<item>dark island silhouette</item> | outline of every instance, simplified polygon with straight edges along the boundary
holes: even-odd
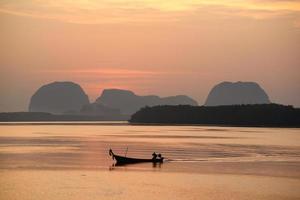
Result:
[[[155,95],[139,96],[128,90],[112,89],[105,89],[95,102],[90,103],[88,97],[80,85],[73,82],[63,81],[65,82],[54,82],[41,86],[33,95],[30,100],[28,112],[0,113],[0,121],[82,121],[113,120],[130,120],[130,115],[137,111],[144,106],[163,105],[178,105],[182,104],[197,105],[196,101],[187,96],[183,95],[174,96],[161,98],[161,97]]]
[[[257,83],[253,82],[243,82],[239,81],[234,83],[230,82],[223,82],[214,86],[210,92],[204,105],[207,106],[230,105],[251,104],[266,104],[271,103],[267,94]]]
[[[300,109],[292,106],[287,106],[276,104],[255,104],[251,105],[242,105],[220,106],[190,106],[186,105],[172,106],[161,106],[147,107],[143,108],[133,115],[129,121],[136,124],[188,124],[211,125],[241,126],[258,126],[281,127],[300,127]]]
[[[160,124],[188,124],[250,126],[274,126],[278,127],[293,126],[300,127],[299,108],[275,104],[271,104],[268,96],[264,90],[256,83],[252,82],[223,82],[215,86],[209,94],[206,102],[204,106],[198,106],[197,102],[188,96],[181,95],[166,97],[161,97],[154,95],[140,96],[129,90],[111,89],[105,89],[95,102],[90,103],[88,97],[81,87],[77,84],[72,82],[54,82],[43,86],[37,90],[31,98],[28,112],[0,113],[0,121],[4,122],[9,121],[94,121],[117,120],[128,120],[132,123],[143,124],[149,124],[153,123]]]
[[[78,84],[71,82],[55,82],[48,84],[44,85],[35,92],[31,98],[29,106],[29,112],[47,112],[55,114],[60,114],[68,112],[78,112],[83,105],[89,104],[89,100],[88,97],[83,90]]]
[[[161,98],[161,97],[155,95],[141,96],[137,95],[131,91],[127,90],[113,89],[106,89],[102,92],[101,96],[97,98],[96,103],[99,103],[105,106],[111,107],[112,108],[116,108],[120,110],[122,114],[130,115],[134,113],[140,109],[141,108],[146,106],[163,105],[198,105],[196,101],[189,97],[184,95],[181,95],[166,97]]]

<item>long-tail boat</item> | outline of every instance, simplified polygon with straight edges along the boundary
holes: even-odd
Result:
[[[163,157],[154,158],[150,159],[136,158],[132,158],[124,156],[120,156],[113,153],[112,149],[109,150],[109,155],[111,156],[113,160],[116,160],[116,164],[120,165],[129,164],[140,163],[147,162],[158,163],[162,163],[164,159]]]

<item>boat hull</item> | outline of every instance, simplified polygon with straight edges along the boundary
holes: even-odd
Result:
[[[148,162],[155,163],[159,163],[163,162],[163,158],[159,159],[148,159],[132,158],[126,157],[115,155],[114,157],[115,159],[117,164],[126,164],[141,163]]]
[[[128,164],[143,163],[147,162],[154,163],[162,163],[164,159],[162,156],[162,158],[150,159],[134,158],[127,157],[116,155],[110,150],[109,154],[111,155],[114,160],[116,160],[116,164],[120,165],[124,164]]]

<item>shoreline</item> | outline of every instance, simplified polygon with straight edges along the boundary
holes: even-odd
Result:
[[[167,123],[134,123],[126,121],[117,121],[119,120],[114,121],[110,120],[92,121],[74,121],[70,120],[72,121],[0,121],[0,126],[5,125],[12,125],[10,126],[17,125],[15,126],[22,125],[118,125],[123,126],[121,125],[136,126],[198,126],[202,127],[200,126],[227,127],[243,127],[248,128],[246,127],[253,128],[300,128],[300,125],[296,126],[280,126],[258,125],[245,125],[223,124],[189,124]]]

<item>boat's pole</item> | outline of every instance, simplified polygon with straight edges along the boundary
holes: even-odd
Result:
[[[125,153],[125,157],[126,157],[128,150],[128,146]]]

